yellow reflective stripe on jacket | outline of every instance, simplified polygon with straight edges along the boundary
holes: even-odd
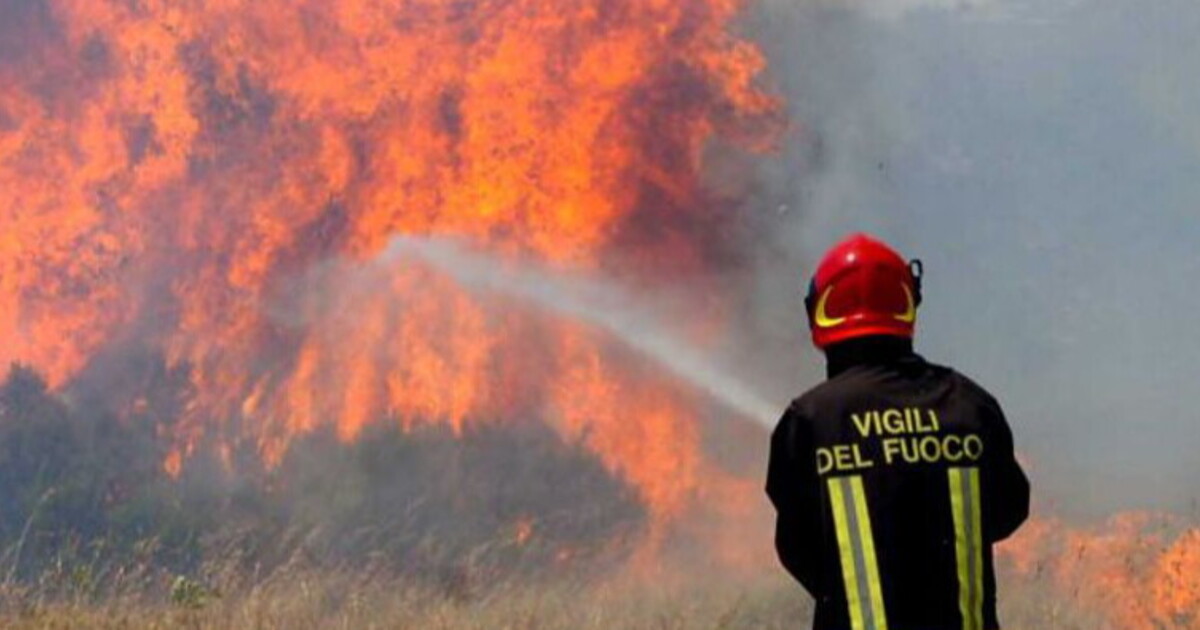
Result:
[[[868,573],[868,583],[872,608],[876,611],[877,619],[875,629],[880,630],[887,630],[887,624],[873,533],[861,476],[855,476],[850,479],[854,497],[854,502],[858,513],[859,535],[863,545]]]
[[[870,518],[861,476],[847,477],[830,477],[827,482],[839,549],[839,555],[852,630],[887,630],[886,612],[884,606]]]
[[[951,504],[955,530],[956,561],[958,573],[959,603],[963,630],[983,630],[983,570],[981,501],[979,469],[972,468],[952,468],[948,470]]]

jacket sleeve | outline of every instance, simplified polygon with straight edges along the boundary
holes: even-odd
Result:
[[[820,536],[820,496],[811,442],[807,435],[807,426],[792,407],[784,414],[772,435],[766,487],[766,491],[777,512],[775,545],[779,559],[787,571],[815,598],[820,594],[818,555]]]
[[[998,542],[1011,536],[1028,517],[1030,501],[1030,483],[1015,457],[1012,432],[1001,410],[995,400],[989,400],[989,406],[992,417],[990,423],[989,438],[986,443],[987,454],[984,464],[985,496],[983,502],[984,532],[988,542]]]

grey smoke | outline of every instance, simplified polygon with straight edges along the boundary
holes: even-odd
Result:
[[[753,311],[768,337],[777,338],[801,317],[778,290],[834,240],[852,229],[873,231],[926,262],[927,284],[916,343],[930,359],[955,365],[994,391],[1004,405],[1033,473],[1039,501],[1061,514],[1098,517],[1123,509],[1166,509],[1193,514],[1200,499],[1200,395],[1200,340],[1194,317],[1200,310],[1200,133],[1200,83],[1193,79],[1200,62],[1200,5],[1190,0],[1048,0],[861,0],[762,0],[746,28],[765,46],[772,75],[799,126],[779,157],[763,166],[762,205],[789,208],[754,244],[759,256]],[[763,362],[796,367],[796,353],[764,346]],[[809,386],[820,376],[809,372],[798,386]]]

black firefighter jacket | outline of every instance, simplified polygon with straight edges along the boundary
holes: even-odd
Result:
[[[992,544],[1012,534],[1028,515],[1029,483],[1014,457],[1011,432],[995,399],[975,383],[951,369],[934,365],[909,351],[848,366],[792,403],[773,433],[766,491],[778,511],[776,546],[783,565],[816,600],[814,630],[997,630]]]

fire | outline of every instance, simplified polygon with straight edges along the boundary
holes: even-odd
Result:
[[[1157,560],[1151,581],[1152,599],[1157,616],[1164,620],[1176,620],[1185,627],[1200,628],[1200,528],[1193,528],[1178,538]]]
[[[565,271],[602,272],[648,288],[677,277],[701,277],[728,212],[701,179],[705,152],[716,144],[763,150],[778,136],[780,103],[756,85],[765,61],[754,45],[732,34],[742,0],[215,0],[208,2],[46,0],[6,5],[0,32],[0,334],[0,364],[29,363],[61,388],[129,349],[154,352],[189,375],[192,395],[182,418],[163,419],[163,430],[177,447],[162,464],[177,474],[200,448],[226,455],[247,443],[273,465],[297,437],[326,425],[350,442],[371,422],[448,423],[543,421],[594,451],[607,467],[636,486],[652,515],[652,539],[700,499],[725,507],[729,520],[753,518],[759,483],[722,472],[705,454],[697,421],[699,402],[650,368],[639,369],[589,326],[540,314],[518,300],[483,298],[437,270],[411,263],[375,264],[395,237],[453,236],[504,260],[529,259]],[[1079,583],[1126,628],[1199,627],[1200,531],[1147,538],[1136,518],[1102,531],[1075,531],[1051,520],[1035,524],[1008,549],[1019,572],[1048,563],[1064,588]],[[721,314],[708,313],[686,326],[702,336],[721,334]],[[520,544],[538,535],[534,522],[521,521],[513,534]],[[717,549],[737,564],[746,548],[731,540]],[[738,538],[727,528],[712,540]]]
[[[514,529],[514,542],[518,545],[522,545],[526,544],[534,533],[534,521],[527,517],[522,517],[516,523]]]
[[[1200,629],[1200,529],[1183,527],[1177,518],[1162,514],[1130,512],[1116,515],[1100,527],[1078,528],[1052,518],[1034,518],[1010,541],[1000,547],[1000,556],[1022,580],[1046,573],[1056,591],[1054,597],[1097,615],[1111,628],[1136,629],[1169,628],[1187,630]]]
[[[58,386],[68,385],[104,354],[135,346],[152,349],[189,373],[194,392],[185,417],[163,422],[177,446],[163,466],[177,474],[198,449],[253,444],[268,464],[276,464],[297,436],[329,424],[348,442],[372,422],[467,424],[539,415],[571,439],[584,440],[611,469],[636,485],[659,523],[681,512],[695,492],[704,465],[691,400],[652,374],[633,374],[600,336],[584,326],[539,315],[515,301],[497,307],[433,269],[399,262],[384,269],[371,264],[395,236],[454,236],[500,257],[533,259],[562,270],[618,272],[634,283],[653,284],[661,269],[703,271],[706,251],[693,225],[713,225],[719,202],[700,181],[704,151],[718,141],[765,149],[778,131],[779,102],[755,86],[765,62],[756,47],[730,33],[741,0],[391,0],[363,2],[229,0],[201,3],[52,0],[17,4],[3,29],[20,50],[0,62],[0,318],[0,363],[30,363]]]

